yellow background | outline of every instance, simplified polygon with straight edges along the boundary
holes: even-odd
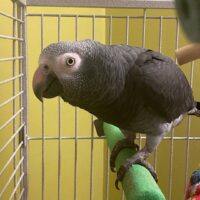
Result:
[[[28,16],[27,21],[28,83],[28,125],[29,135],[32,139],[36,137],[42,138],[42,105],[35,97],[32,91],[32,77],[38,63],[38,59],[41,49],[41,18]],[[97,200],[101,200],[106,199],[106,180],[109,180],[108,190],[109,200],[115,199],[116,200],[121,199],[122,193],[114,188],[115,174],[111,173],[107,170],[108,159],[106,142],[101,139],[94,139],[93,150],[92,195],[92,199]],[[59,123],[61,136],[68,137],[75,137],[75,108],[61,101],[60,123],[58,120],[58,98],[44,101],[44,133],[45,137],[58,137]],[[91,155],[91,139],[80,139],[77,143],[77,167],[76,190],[77,200],[90,199]],[[44,195],[45,199],[52,200],[57,199],[58,193],[58,140],[53,139],[51,140],[45,140],[44,149]],[[70,200],[74,198],[74,173],[75,139],[66,140],[64,138],[61,142],[61,199],[65,199]],[[29,184],[29,200],[41,200],[42,190],[42,144],[41,140],[29,140],[29,166],[28,170]],[[97,15],[143,16],[145,10],[141,9],[130,9],[78,8],[28,7],[27,13],[75,14],[80,15],[84,14]],[[172,193],[172,199],[183,199],[184,191],[186,150],[186,140],[174,140],[173,144]],[[108,44],[111,38],[111,44],[126,43],[126,18],[122,19],[112,18],[112,34],[109,38],[109,18],[95,18],[95,26],[94,39],[104,43]],[[170,164],[171,140],[165,140],[159,145],[157,156],[157,170],[159,178],[159,184],[167,199],[169,194],[169,176]],[[163,19],[162,49],[162,53],[174,59],[174,51],[176,47],[176,20],[172,20]],[[145,47],[159,51],[159,37],[160,19],[147,19],[146,24]],[[43,45],[44,47],[50,43],[58,41],[58,17],[44,17],[44,30]],[[128,44],[136,46],[142,46],[143,42],[143,18],[129,20],[129,33]],[[92,124],[91,115],[83,110],[78,109],[77,127],[77,133],[78,137],[91,136]],[[60,36],[60,40],[76,40],[75,33],[76,28],[75,17],[62,17],[60,23],[61,29]],[[93,23],[92,18],[86,18],[78,17],[78,29],[77,40],[93,38]],[[189,155],[189,174],[197,168],[199,161],[197,156],[200,151],[200,146],[198,141],[193,140],[190,142]],[[199,62],[195,62],[193,83],[193,87],[195,99],[200,100],[199,80],[200,74]],[[0,39],[0,58],[8,57],[12,57],[12,41]],[[12,21],[4,17],[0,16],[0,35],[12,35]],[[0,81],[12,76],[12,62],[0,62]],[[175,16],[174,10],[164,9],[147,9],[147,16]],[[12,96],[12,82],[0,86],[0,103]],[[0,109],[0,125],[2,124],[12,116],[12,102]],[[0,132],[0,149],[11,135],[13,131],[13,122]],[[187,133],[187,126],[188,118],[186,117],[183,123],[175,129],[174,136],[186,137]],[[191,136],[198,136],[200,131],[199,119],[192,117],[190,133]],[[12,142],[7,149],[0,156],[0,170],[13,152]],[[7,13],[12,15],[12,5],[10,1],[0,0],[0,11]],[[0,192],[13,170],[12,162],[0,179]],[[180,29],[180,34],[178,42],[178,46],[182,46],[188,43]],[[190,75],[191,65],[189,64],[181,66],[189,81]],[[13,182],[6,191],[3,199],[7,200],[13,188]],[[17,111],[19,108],[19,98],[15,101]],[[16,62],[16,74],[19,74],[19,69],[18,62]],[[19,91],[19,81],[16,81],[16,91]],[[19,116],[16,120],[16,125],[18,128],[20,121]],[[152,154],[150,159],[153,163],[154,159]],[[19,160],[19,154],[16,159]]]

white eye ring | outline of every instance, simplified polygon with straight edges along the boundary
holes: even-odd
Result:
[[[75,58],[71,57],[68,57],[65,62],[67,64],[65,65],[71,66],[75,64]]]

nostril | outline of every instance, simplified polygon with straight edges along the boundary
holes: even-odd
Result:
[[[49,66],[48,65],[44,65],[43,68],[44,72],[47,73],[49,72]]]
[[[49,69],[48,65],[44,65],[44,69],[47,70]]]

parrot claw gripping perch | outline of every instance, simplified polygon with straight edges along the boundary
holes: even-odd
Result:
[[[143,149],[137,152],[136,153],[136,154],[129,158],[122,164],[117,172],[117,178],[115,182],[115,185],[118,190],[119,190],[118,184],[120,180],[121,183],[123,179],[125,174],[128,170],[133,164],[138,164],[146,168],[151,174],[157,183],[158,179],[157,175],[156,173],[152,166],[147,162],[146,161],[145,159],[148,157],[149,153],[146,149],[147,148],[143,148]]]
[[[132,148],[136,149],[137,152],[139,150],[139,146],[138,145],[134,143],[135,135],[133,139],[130,135],[129,137],[123,139],[117,142],[113,149],[111,153],[110,160],[110,167],[112,172],[116,172],[115,167],[115,161],[118,154],[122,149],[127,148]]]

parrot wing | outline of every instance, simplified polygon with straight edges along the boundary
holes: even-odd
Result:
[[[169,58],[159,53],[149,50],[145,52],[140,54],[137,59],[135,63],[141,70],[141,75],[137,77],[137,81],[138,81],[142,92],[141,93],[145,101],[145,105],[149,107],[161,115],[170,122],[186,112],[190,110],[195,107],[195,103],[193,97],[191,88],[184,74],[175,63]]]

